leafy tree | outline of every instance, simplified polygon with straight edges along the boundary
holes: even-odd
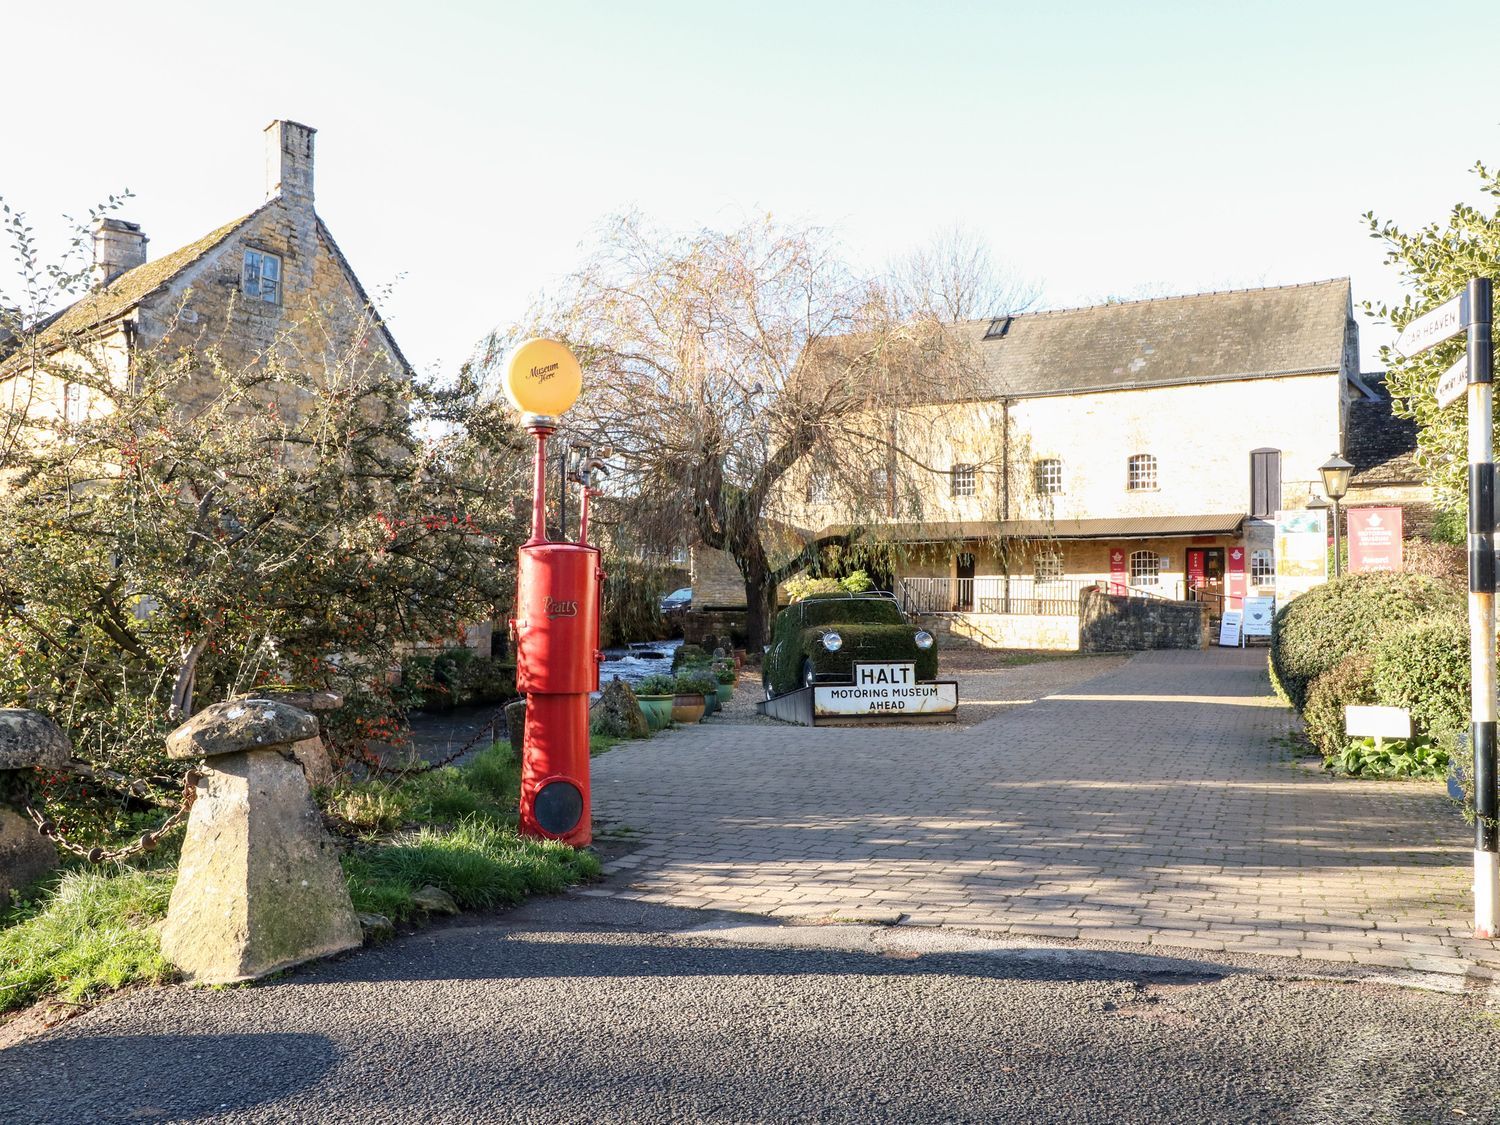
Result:
[[[171,775],[161,749],[165,734],[201,704],[276,682],[342,690],[351,700],[340,736],[345,748],[396,732],[387,675],[409,645],[460,637],[464,623],[488,619],[510,596],[518,530],[512,497],[525,482],[517,432],[466,371],[446,386],[392,369],[387,352],[368,346],[377,321],[369,306],[324,304],[297,313],[329,343],[316,358],[273,342],[247,363],[231,364],[216,343],[223,324],[200,325],[191,340],[168,338],[133,352],[127,373],[98,333],[46,334],[48,319],[36,301],[80,294],[85,274],[42,270],[23,215],[7,218],[25,304],[5,316],[0,410],[0,704],[36,706],[60,721],[90,764],[123,774]],[[59,412],[55,390],[63,384],[85,409]]]
[[[1410,232],[1369,212],[1364,216],[1373,237],[1386,242],[1386,262],[1396,267],[1411,289],[1397,305],[1364,301],[1366,314],[1400,329],[1463,290],[1472,276],[1500,277],[1500,205],[1490,209],[1459,202],[1451,209],[1445,222],[1434,222]],[[1439,377],[1465,352],[1462,335],[1413,357],[1401,357],[1389,346],[1380,350],[1395,413],[1419,423],[1419,460],[1442,505],[1451,512],[1462,512],[1466,495],[1467,407],[1462,402],[1440,409],[1433,394]],[[1500,174],[1479,162],[1474,168],[1482,193],[1500,199]]]

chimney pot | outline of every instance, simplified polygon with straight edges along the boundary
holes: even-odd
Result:
[[[95,287],[102,287],[127,271],[145,263],[147,259],[146,247],[149,240],[142,232],[140,224],[112,218],[103,218],[96,221],[93,227],[93,255],[92,280]]]
[[[278,119],[266,126],[267,182],[267,200],[280,197],[292,206],[312,207],[314,195],[314,137],[316,129],[296,122]]]

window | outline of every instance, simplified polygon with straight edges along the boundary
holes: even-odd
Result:
[[[954,497],[969,497],[974,495],[976,490],[976,470],[973,464],[955,464],[950,471],[950,495]]]
[[[1161,567],[1161,558],[1153,551],[1136,551],[1131,553],[1129,560],[1129,585],[1140,587],[1158,585]]]
[[[247,298],[273,304],[279,304],[281,260],[278,256],[258,250],[247,249],[245,253],[242,278],[242,291]]]
[[[1273,449],[1258,449],[1251,452],[1251,500],[1250,515],[1258,517],[1270,517],[1281,507],[1281,452]]]
[[[1250,582],[1252,586],[1273,586],[1275,582],[1275,571],[1273,553],[1269,550],[1261,549],[1252,552],[1250,563]]]
[[[809,475],[806,496],[807,503],[827,503],[831,498],[831,487],[828,474],[814,469]]]
[[[1145,454],[1132,455],[1128,460],[1127,487],[1131,491],[1142,490],[1153,490],[1157,489],[1157,461],[1153,455]]]
[[[1034,577],[1037,582],[1053,581],[1062,579],[1064,575],[1064,569],[1062,557],[1057,551],[1045,551],[1037,554],[1034,561]]]
[[[63,384],[62,407],[63,423],[73,425],[83,422],[87,413],[86,389],[80,384],[68,382]]]
[[[1040,495],[1048,495],[1062,492],[1063,484],[1061,461],[1055,458],[1044,458],[1034,462],[1034,480],[1036,492]]]

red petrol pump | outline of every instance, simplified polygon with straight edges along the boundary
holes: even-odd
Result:
[[[527,697],[520,796],[520,832],[582,846],[591,843],[591,812],[589,778],[589,694],[599,686],[599,612],[602,564],[599,550],[581,543],[548,541],[545,529],[545,462],[547,437],[556,430],[556,417],[572,405],[581,389],[581,370],[568,348],[555,341],[536,339],[520,344],[507,369],[507,391],[524,416],[523,423],[536,440],[532,533],[519,550],[516,609],[511,625],[516,647],[518,690]]]

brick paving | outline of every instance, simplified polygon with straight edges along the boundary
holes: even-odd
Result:
[[[1212,650],[1050,663],[997,672],[960,673],[961,699],[989,698],[985,720],[971,726],[808,729],[767,723],[712,722],[609,753],[594,762],[594,809],[605,830],[627,827],[638,848],[608,863],[609,879],[594,893],[797,919],[839,918],[938,925],[1042,937],[1294,957],[1424,971],[1488,974],[1500,959],[1491,943],[1474,942],[1468,928],[1469,830],[1437,783],[1338,781],[1295,765],[1281,743],[1293,719],[1271,694],[1262,651]]]

